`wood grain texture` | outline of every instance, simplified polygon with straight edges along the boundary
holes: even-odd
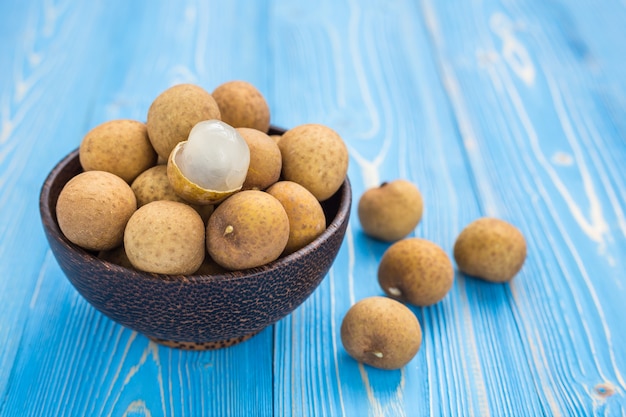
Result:
[[[380,416],[626,416],[626,354],[624,262],[626,255],[626,104],[625,60],[626,2],[614,0],[600,2],[507,0],[457,1],[280,1],[78,2],[35,0],[0,4],[0,406],[0,415],[223,416],[227,415]],[[311,297],[287,318],[241,345],[214,352],[185,352],[159,346],[100,315],[75,292],[51,255],[40,225],[37,206],[39,190],[48,171],[96,124],[115,118],[144,119],[150,102],[164,89],[178,82],[196,82],[209,90],[232,78],[254,83],[269,100],[273,124],[289,127],[311,122],[325,124],[340,133],[350,149],[350,175],[355,203],[365,189],[399,177],[413,181],[424,195],[425,215],[413,234],[436,242],[451,256],[455,238],[465,225],[482,215],[497,216],[515,224],[527,237],[529,259],[511,284],[493,285],[456,273],[454,287],[442,302],[427,308],[413,308],[425,333],[419,355],[400,371],[382,371],[354,362],[342,347],[338,331],[345,312],[357,300],[382,293],[376,279],[378,263],[388,245],[364,236],[354,211],[342,249],[328,275]]]

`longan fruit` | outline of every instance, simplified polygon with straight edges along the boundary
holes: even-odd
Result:
[[[199,86],[192,84],[179,84],[162,91],[151,104],[148,111],[146,124],[149,138],[154,148],[162,160],[167,160],[171,152],[178,143],[187,139],[192,128],[199,122],[214,119],[221,120],[219,107],[211,94]]]
[[[137,207],[135,195],[129,185],[121,178],[111,173],[103,171],[86,171],[75,176],[66,183],[59,195],[56,206],[56,213],[59,226],[65,237],[73,243],[88,250],[98,251],[112,249],[122,244],[124,231],[126,224]]]
[[[326,218],[322,207],[318,200],[304,187],[294,182],[288,181],[279,181],[271,186],[265,191],[280,201],[284,208],[289,219],[289,239],[283,253],[285,255],[295,252],[310,243],[323,233],[326,228]]]
[[[212,259],[226,269],[235,270],[250,268],[260,266],[277,259],[285,248],[289,238],[289,219],[281,203],[275,198],[264,191],[252,190],[243,190],[229,197],[219,205],[209,219],[206,231],[206,244],[208,252]]]
[[[484,217],[474,221],[465,227],[458,236],[454,246],[454,258],[460,270],[468,275],[492,282],[498,283],[510,281],[521,269],[527,256],[527,248],[525,239],[521,231],[511,224],[503,220],[489,217]]]
[[[215,88],[212,94],[219,107],[222,119],[226,123],[236,128],[242,127],[253,128],[265,133],[269,132],[270,120],[270,112],[268,103],[260,91],[252,84],[248,82],[239,80],[235,80],[226,82]]]
[[[436,244],[427,240],[419,238],[408,238],[397,241],[388,248],[383,255],[379,264],[378,273],[379,283],[387,295],[417,306],[426,306],[434,304],[444,298],[451,288],[454,280],[454,270],[448,255]]]
[[[423,202],[421,194],[415,185],[407,180],[399,179],[383,183],[378,187],[370,188],[364,192],[359,200],[357,214],[364,232],[371,237],[384,241],[392,242],[402,239],[411,233],[419,223],[422,217],[423,207]]]
[[[282,173],[283,179],[296,182],[308,189],[319,201],[324,201],[331,197],[342,185],[346,177],[348,168],[349,158],[347,147],[339,134],[330,128],[319,124],[304,124],[291,129],[284,133],[278,144],[282,157],[283,168]]]
[[[157,160],[157,155],[148,137],[146,125],[141,122],[133,120],[112,120],[103,123],[90,130],[84,137],[79,148],[79,159],[83,170],[88,171],[94,170],[111,172],[130,183],[142,172],[156,164]]]
[[[138,209],[129,220],[124,233],[124,245],[128,259],[136,269],[153,273],[180,275],[192,274],[200,267],[203,262],[205,254],[205,232],[204,223],[198,213],[187,204],[166,200],[152,201]]]
[[[349,309],[342,322],[340,333],[343,346],[349,355],[358,361],[377,368],[391,370],[404,367],[418,353],[422,340],[422,333],[420,324],[413,312],[403,304],[387,297],[374,296],[360,300]]]
[[[243,190],[249,189],[264,190],[278,181],[281,173],[282,165],[282,159],[279,147],[275,141],[270,138],[267,134],[252,128],[235,128],[245,140],[250,150],[250,163],[246,177],[242,187]]]

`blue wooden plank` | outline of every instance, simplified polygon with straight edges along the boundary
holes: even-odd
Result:
[[[626,411],[626,346],[623,269],[626,246],[626,172],[623,61],[626,8],[622,2],[536,2],[525,0],[356,2],[206,2],[189,0],[177,3],[124,1],[90,3],[6,2],[0,6],[0,253],[0,415],[623,415]],[[270,102],[273,123],[288,127],[314,121],[337,129],[350,148],[350,171],[355,201],[369,187],[401,176],[414,181],[425,197],[424,219],[412,234],[435,241],[450,255],[455,237],[466,224],[480,215],[500,216],[516,224],[528,238],[529,258],[520,275],[509,285],[492,285],[456,274],[454,287],[443,301],[428,308],[412,308],[424,330],[423,348],[402,371],[380,371],[354,362],[340,345],[339,330],[344,313],[358,299],[382,293],[376,281],[377,265],[387,245],[364,236],[353,208],[352,220],[337,261],[318,290],[291,315],[244,344],[216,352],[185,352],[160,347],[109,320],[91,308],[65,280],[43,237],[37,211],[38,190],[48,170],[96,124],[118,117],[143,119],[154,96],[176,82],[195,82],[209,89],[229,79],[246,79],[261,89]]]
[[[30,306],[31,312],[22,335],[6,393],[5,409],[9,415],[19,409],[19,415],[41,415],[43,409],[46,415],[124,415],[142,409],[146,415],[266,415],[271,413],[271,404],[266,395],[268,385],[266,364],[271,365],[272,333],[271,328],[256,336],[255,340],[228,349],[211,352],[188,352],[161,347],[145,338],[114,323],[96,311],[82,299],[65,279],[55,261],[50,256],[44,266],[43,279]],[[221,402],[206,401],[211,398],[220,398]],[[245,392],[246,398],[240,398]]]
[[[503,209],[518,220],[529,238],[531,258],[523,279],[515,281],[511,288],[518,326],[528,347],[527,355],[536,382],[542,389],[544,407],[552,413],[586,415],[598,405],[593,386],[606,383],[619,388],[623,385],[623,353],[621,349],[623,312],[618,299],[623,299],[622,289],[609,282],[619,283],[618,260],[625,249],[619,230],[607,225],[617,225],[623,203],[613,197],[624,193],[618,186],[602,180],[604,167],[595,153],[605,151],[601,133],[592,140],[589,135],[590,118],[584,113],[589,109],[583,104],[594,92],[576,80],[590,78],[589,67],[562,58],[568,47],[560,37],[547,36],[560,21],[546,20],[537,25],[534,14],[506,7],[496,2],[484,2],[481,9],[467,7],[456,14],[430,2],[424,2],[433,22],[431,30],[443,68],[452,68],[454,62],[479,62],[451,70],[448,75],[456,89],[447,88],[456,112],[469,120],[465,135],[472,139],[468,152],[487,202],[491,202],[494,186],[500,200],[495,208],[499,214]],[[623,399],[616,396],[610,399],[616,412],[623,404]],[[592,111],[594,119],[606,121],[603,114]],[[450,29],[464,24],[468,26],[459,31]],[[561,343],[564,336],[570,338],[569,343]],[[609,144],[616,136],[606,135]],[[606,127],[595,125],[598,133]],[[532,262],[533,253],[540,258]],[[471,107],[466,103],[482,103]]]
[[[2,36],[2,52],[7,59],[2,67],[1,111],[0,192],[0,206],[2,210],[0,229],[3,239],[0,249],[3,277],[0,281],[0,292],[3,298],[0,308],[0,317],[4,318],[0,331],[0,365],[4,372],[0,373],[0,392],[4,393],[13,360],[18,349],[24,324],[27,320],[30,301],[42,277],[41,268],[48,250],[38,218],[38,191],[48,171],[64,152],[63,143],[67,135],[79,134],[80,130],[72,121],[82,122],[85,116],[84,109],[91,93],[89,73],[82,74],[75,55],[63,47],[71,35],[66,30],[75,24],[67,14],[57,15],[54,5],[37,6],[26,2],[12,5],[9,13],[3,15],[2,20],[15,20],[2,27],[16,30],[9,36]],[[89,59],[89,52],[84,49],[85,44],[77,44],[74,52]],[[54,77],[62,70],[71,82],[59,84]],[[85,23],[91,23],[86,14]]]
[[[271,413],[272,351],[273,339],[271,329],[256,336],[246,344],[221,351],[200,353],[177,351],[155,345],[142,336],[109,321],[86,304],[68,284],[50,254],[39,224],[37,208],[38,189],[48,171],[61,156],[78,146],[83,135],[98,123],[115,118],[144,119],[148,106],[160,91],[178,82],[195,82],[210,90],[227,79],[243,78],[267,92],[267,40],[264,35],[267,21],[262,1],[245,7],[235,3],[218,7],[192,2],[154,5],[150,3],[122,2],[81,5],[32,4],[25,14],[31,23],[24,28],[24,42],[34,42],[35,52],[41,56],[41,70],[31,75],[33,81],[24,100],[16,100],[16,110],[22,102],[29,104],[28,111],[6,138],[3,154],[10,163],[2,163],[4,241],[10,241],[13,234],[24,232],[15,246],[2,245],[2,264],[22,280],[3,281],[2,318],[16,312],[16,320],[0,326],[7,342],[4,346],[0,415],[113,415],[136,414],[215,415],[266,415]],[[235,18],[248,29],[239,36],[229,29]],[[12,62],[21,66],[21,55],[30,51],[18,44]],[[13,100],[21,83],[12,82],[4,98]],[[38,246],[24,249],[33,233]],[[16,179],[11,174],[27,174]]]
[[[281,35],[276,37],[282,55],[279,79],[293,83],[286,91],[301,88],[303,83],[317,90],[319,104],[316,108],[290,105],[295,98],[285,92],[283,102],[297,121],[316,121],[336,128],[348,143],[352,157],[350,171],[356,201],[366,188],[400,177],[414,181],[423,192],[426,203],[424,219],[415,234],[437,241],[449,252],[453,243],[452,233],[479,212],[455,126],[432,57],[427,34],[415,4],[380,4],[376,7],[348,3],[349,7],[324,13],[314,6],[300,2],[296,14],[292,9],[281,10],[275,26]],[[480,415],[480,394],[469,388],[475,383],[469,363],[478,366],[473,339],[457,336],[466,329],[454,322],[459,318],[454,306],[470,309],[462,289],[457,289],[438,307],[414,310],[424,325],[425,337],[422,350],[404,371],[384,372],[357,364],[344,351],[339,340],[338,331],[343,316],[351,304],[363,297],[382,294],[376,280],[377,263],[388,245],[364,237],[354,211],[344,250],[339,256],[326,282],[315,295],[331,305],[325,308],[313,301],[306,303],[286,321],[277,325],[277,365],[281,375],[290,376],[277,381],[278,410],[284,413],[332,415],[424,415],[435,409],[458,414],[470,409]],[[310,362],[293,360],[306,347],[305,357],[322,357],[314,368]],[[324,67],[324,78],[316,71],[295,77],[299,68]],[[466,390],[457,395],[444,387],[453,383]],[[330,343],[336,351],[333,355],[325,352]],[[465,212],[453,210],[461,201]],[[442,355],[450,356],[450,361],[440,361]],[[298,380],[307,382],[306,386],[297,386]],[[322,389],[328,385],[337,391]]]

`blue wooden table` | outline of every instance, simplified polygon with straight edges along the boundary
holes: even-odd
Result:
[[[585,1],[579,0],[250,1],[126,1],[4,0],[0,10],[0,416],[291,416],[625,416],[626,412],[626,1],[620,0]],[[382,292],[375,277],[379,260],[388,245],[364,236],[355,209],[339,257],[319,288],[293,313],[243,344],[216,351],[192,352],[166,348],[109,320],[84,301],[63,275],[46,242],[38,213],[39,190],[49,170],[64,156],[78,146],[84,134],[99,123],[118,118],[144,120],[151,101],[168,86],[186,81],[211,89],[234,78],[250,81],[268,98],[274,125],[290,127],[309,122],[324,124],[338,131],[349,146],[354,203],[367,188],[400,177],[417,184],[426,202],[422,221],[412,234],[437,243],[451,256],[456,235],[471,221],[486,214],[514,223],[526,236],[529,256],[521,272],[510,284],[490,284],[456,273],[454,286],[444,300],[429,308],[412,308],[423,328],[424,342],[416,357],[400,371],[385,371],[358,364],[344,350],[338,333],[343,316],[354,302]]]

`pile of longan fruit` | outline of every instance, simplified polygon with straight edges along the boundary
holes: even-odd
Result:
[[[337,192],[346,178],[348,166],[348,150],[342,139],[334,130],[320,124],[306,124],[295,127],[278,136],[270,134],[270,112],[266,100],[256,87],[246,81],[229,81],[219,85],[212,93],[195,84],[180,84],[170,87],[157,96],[150,106],[145,123],[137,120],[111,120],[94,127],[82,139],[79,149],[79,158],[83,171],[66,183],[58,198],[56,212],[59,227],[68,240],[108,261],[145,272],[174,275],[211,274],[257,267],[299,250],[317,238],[326,228],[327,222],[321,203]],[[241,183],[229,190],[204,189],[181,173],[173,153],[187,141],[193,127],[208,124],[244,144],[247,168]],[[223,156],[217,150],[214,154],[216,163]],[[222,146],[218,139],[207,146]]]
[[[361,195],[358,206],[358,215],[364,233],[371,237],[391,244],[383,254],[378,267],[378,282],[388,297],[378,296],[367,297],[359,301],[350,308],[344,317],[341,328],[341,339],[348,354],[360,362],[382,369],[398,369],[404,366],[417,354],[422,342],[422,332],[418,319],[404,303],[419,307],[431,306],[443,299],[453,285],[454,268],[446,252],[434,242],[416,237],[407,237],[416,227],[422,218],[423,204],[421,193],[413,183],[402,179],[396,180],[368,189]],[[510,281],[520,270],[526,258],[526,243],[523,235],[515,226],[501,219],[485,217],[476,220],[465,227],[457,237],[453,251],[453,256],[460,271],[470,276],[497,283]]]
[[[303,248],[323,233],[327,222],[321,203],[336,193],[346,178],[349,158],[347,147],[337,132],[320,124],[299,125],[280,135],[269,135],[270,113],[265,97],[251,84],[244,81],[230,81],[220,85],[211,93],[194,84],[178,84],[164,91],[151,103],[145,122],[134,120],[111,120],[94,127],[81,139],[79,158],[83,171],[66,183],[59,196],[56,207],[57,221],[64,236],[75,245],[96,253],[102,259],[145,272],[176,275],[212,274],[261,266]],[[453,286],[454,268],[446,253],[435,243],[419,238],[406,238],[421,221],[423,206],[421,194],[415,185],[405,180],[396,180],[365,191],[359,200],[358,215],[364,232],[373,238],[392,243],[379,261],[378,280],[387,297],[369,297],[359,301],[348,310],[341,327],[341,338],[346,351],[358,361],[383,369],[397,369],[407,364],[420,348],[422,337],[419,321],[406,305],[427,306],[439,302]],[[519,230],[507,222],[493,218],[482,218],[468,225],[457,238],[453,255],[461,272],[493,282],[508,282],[522,268],[526,255],[526,242]],[[199,185],[184,174],[178,154],[188,140],[193,129],[206,123],[245,142],[248,164],[241,182],[232,189],[218,190]]]

